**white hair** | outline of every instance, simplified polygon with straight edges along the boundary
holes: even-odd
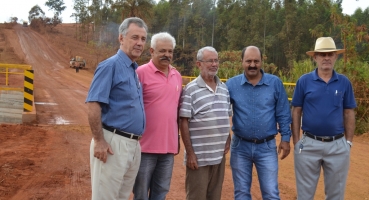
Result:
[[[199,61],[203,60],[203,55],[205,50],[207,51],[214,52],[218,54],[215,48],[214,48],[210,46],[205,46],[207,47],[204,47],[199,50],[198,51],[197,56],[197,60]]]
[[[152,36],[151,43],[151,48],[155,49],[156,48],[156,44],[158,40],[168,40],[172,42],[173,48],[174,49],[176,45],[176,41],[174,37],[168,33],[166,32],[162,32],[155,34]]]

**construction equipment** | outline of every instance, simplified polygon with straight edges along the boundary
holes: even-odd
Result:
[[[85,67],[86,65],[86,61],[82,58],[84,57],[78,56],[73,57],[70,61],[70,68],[78,68],[80,69]]]

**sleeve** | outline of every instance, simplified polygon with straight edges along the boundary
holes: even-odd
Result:
[[[227,95],[228,109],[228,115],[231,117],[233,115],[232,108],[230,100],[230,93],[227,85],[225,84],[224,84],[227,91]]]
[[[304,96],[303,83],[302,85],[303,81],[301,78],[297,81],[297,82],[295,87],[293,96],[291,104],[293,105],[291,106],[298,107],[302,107],[304,102],[303,98]]]
[[[114,72],[113,67],[106,65],[102,65],[104,64],[98,66],[95,72],[87,97],[86,102],[98,102],[102,103],[109,104],[109,97],[112,86],[113,80],[113,76]]]
[[[231,84],[232,79],[228,79],[225,84],[226,84],[227,88],[229,92],[230,104],[233,104],[231,96],[232,91],[232,87]]]
[[[275,94],[279,95],[277,96],[276,107],[276,122],[277,120],[279,130],[278,131],[281,135],[281,140],[284,141],[289,142],[290,140],[291,134],[291,130],[290,126],[292,122],[292,120],[290,108],[288,100],[288,97],[282,82],[279,78],[276,82],[276,88],[278,92]]]
[[[180,101],[180,107],[179,116],[182,117],[191,118],[192,116],[192,100],[189,88],[187,87],[188,85],[183,89]]]
[[[347,77],[345,77],[347,82],[346,85],[346,89],[344,96],[344,105],[343,103],[344,109],[352,109],[357,107],[356,100],[355,100],[353,88],[351,83]]]

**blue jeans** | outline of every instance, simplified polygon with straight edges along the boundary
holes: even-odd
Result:
[[[161,154],[141,153],[141,162],[140,166],[135,182],[133,189],[134,196],[134,200],[165,200],[166,196],[169,191],[174,161],[174,154]]]
[[[252,179],[252,170],[254,163],[256,168],[260,184],[260,187],[263,199],[280,199],[278,185],[278,159],[276,143],[275,139],[259,144],[249,142],[242,140],[237,136],[233,134],[231,145],[231,151],[230,164],[232,169],[232,173],[234,185],[234,196],[235,200],[251,200],[251,195],[250,191]]]

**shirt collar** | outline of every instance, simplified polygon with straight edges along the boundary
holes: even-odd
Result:
[[[200,74],[196,79],[196,83],[200,86],[198,87],[206,87],[207,84],[205,82],[201,76]],[[223,84],[222,83],[218,77],[219,76],[215,76],[215,80],[217,87],[219,84]]]
[[[153,59],[151,59],[148,64],[149,68],[155,73],[157,72],[162,73],[161,71],[156,68],[152,60]],[[175,74],[175,71],[173,71],[177,69],[175,68],[171,65],[169,65],[168,75],[172,75]]]
[[[270,80],[265,76],[265,73],[261,68],[260,71],[262,74],[262,78],[260,80],[257,85],[264,85],[262,84],[268,85],[270,84]],[[247,79],[244,73],[243,74],[243,75],[241,79],[241,84],[239,85],[244,85],[246,83],[251,84]]]
[[[313,72],[312,74],[313,80],[322,80],[318,75],[318,68],[316,68]],[[332,75],[332,76],[330,80],[329,81],[329,82],[338,80],[338,76],[336,72],[335,71],[334,69]]]
[[[136,62],[132,62],[132,60],[127,56],[125,52],[123,52],[120,48],[117,53],[119,57],[123,59],[123,61],[126,65],[127,68],[132,66],[135,70],[136,69],[138,68],[138,64]]]

